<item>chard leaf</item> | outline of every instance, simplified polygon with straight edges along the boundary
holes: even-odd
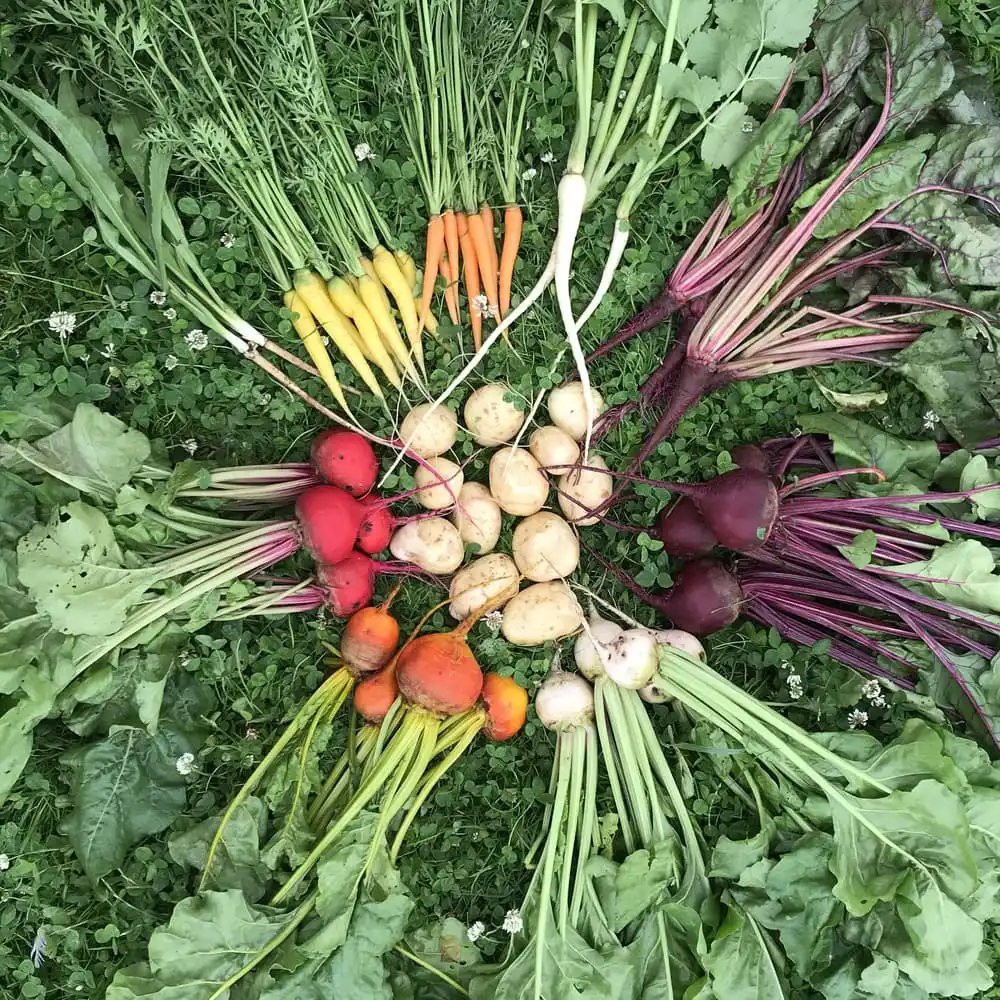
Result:
[[[823,66],[826,72],[830,101],[834,100],[846,90],[868,58],[871,48],[870,22],[864,12],[855,5],[854,9],[844,12],[844,4],[830,3],[818,15],[814,38],[814,42],[822,57]]]
[[[751,143],[731,168],[727,196],[738,221],[742,221],[762,203],[761,191],[776,183],[782,171],[801,151],[805,143],[805,132],[800,128],[797,113],[789,108],[777,110],[764,121]]]
[[[715,994],[728,1000],[780,1000],[787,995],[780,954],[758,922],[735,904],[729,906],[726,918],[716,935],[704,963]]]
[[[899,968],[896,963],[877,953],[871,964],[863,971],[859,980],[859,987],[863,994],[870,996],[878,1000],[892,1000],[899,978]]]
[[[107,1000],[132,1000],[153,996],[163,1000],[201,1000],[217,991],[220,998],[226,995],[222,985],[280,933],[288,918],[285,912],[273,908],[250,904],[238,889],[221,892],[209,891],[183,900],[176,905],[168,925],[155,929],[149,943],[149,965],[119,971],[108,989]]]
[[[703,136],[701,147],[701,157],[711,167],[727,167],[734,163],[748,147],[753,138],[753,120],[747,117],[747,108],[742,102],[734,101],[722,106],[714,115]]]
[[[933,477],[940,462],[940,453],[934,441],[906,440],[844,414],[822,413],[800,415],[796,421],[804,433],[828,435],[832,441],[833,453],[841,468],[862,467],[875,467],[881,469],[890,482],[902,481],[919,485],[922,490]]]
[[[980,126],[953,125],[938,132],[934,149],[929,155],[919,178],[920,185],[944,184],[966,192],[993,197],[1000,197],[1000,125]]]
[[[712,851],[709,874],[712,877],[738,881],[743,872],[767,856],[775,830],[773,822],[768,822],[753,836],[743,840],[735,841],[724,835],[720,836]]]
[[[975,539],[962,539],[938,545],[928,559],[885,568],[890,572],[908,578],[918,577],[926,582],[925,587],[932,593],[955,605],[973,610],[1000,614],[1000,576],[996,575],[993,554],[983,543]]]
[[[970,458],[961,471],[959,486],[960,490],[969,490],[1000,483],[1000,471],[990,468],[985,455],[975,455]],[[990,490],[971,496],[970,501],[977,519],[987,521],[1000,519],[1000,490]]]
[[[129,569],[124,567],[123,558],[108,520],[100,511],[81,502],[75,501],[54,512],[48,523],[37,525],[20,540],[17,546],[19,577],[41,612],[49,617],[54,628],[66,634],[94,636],[111,635],[122,626],[129,610],[161,575],[159,568]]]
[[[674,845],[668,842],[656,846],[650,850],[641,849],[630,855],[618,867],[615,877],[615,902],[612,926],[615,931],[620,931],[647,910],[678,880],[678,861]]]
[[[880,390],[857,393],[842,393],[828,388],[817,380],[817,385],[824,397],[830,401],[838,409],[844,412],[858,412],[885,405],[888,401],[888,393]]]
[[[753,68],[741,94],[742,100],[748,105],[771,105],[776,98],[793,64],[792,58],[784,54],[770,53],[763,56]]]
[[[959,902],[974,891],[979,881],[972,849],[967,814],[957,795],[935,780],[923,780],[912,789],[870,799],[840,793],[831,802],[835,849],[829,866],[837,879],[833,892],[853,916],[866,916],[880,900],[893,901],[917,877],[933,882],[936,890]]]

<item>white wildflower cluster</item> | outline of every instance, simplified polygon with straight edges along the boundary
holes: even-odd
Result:
[[[489,612],[485,615],[483,620],[486,627],[494,634],[498,634],[501,630],[503,619],[503,614],[501,610],[497,609]]]
[[[356,159],[359,163],[372,159],[376,156],[368,142],[359,142],[354,148],[353,152]]]
[[[47,321],[50,330],[58,335],[63,342],[74,332],[77,324],[77,316],[73,313],[62,311],[57,311],[50,314]]]
[[[0,854],[0,872],[7,871],[11,867],[11,863],[10,859],[8,855],[4,853],[5,854]]]
[[[207,334],[201,328],[196,328],[189,331],[185,337],[185,342],[189,349],[193,351],[197,351],[205,349],[208,345],[209,341]]]
[[[521,178],[523,182],[531,182],[537,175],[537,169],[533,167],[529,167],[522,172]]]
[[[163,317],[169,322],[173,322],[177,317],[177,310],[171,307],[164,310]]]
[[[523,930],[523,920],[519,910],[515,908],[507,911],[503,920],[502,929],[507,933],[511,935],[519,933]]]
[[[936,413],[932,410],[927,410],[923,416],[923,427],[927,430],[932,430],[940,423],[940,419]]]
[[[487,296],[483,294],[479,294],[472,299],[472,308],[475,314],[479,316],[485,316],[488,311],[488,301]]]
[[[866,726],[869,720],[868,712],[855,708],[848,714],[848,725],[851,730]]]
[[[551,151],[547,151],[540,156],[541,162],[545,164],[551,164],[554,160],[554,155]]]
[[[167,297],[165,292],[158,290],[156,290],[149,293],[149,301],[153,306],[161,307],[165,305]]]
[[[178,773],[184,776],[190,775],[194,769],[195,756],[191,753],[187,751],[177,758],[175,762],[175,767]]]
[[[193,456],[198,449],[199,446],[197,440],[193,438],[189,438],[180,443],[180,447]]]
[[[485,932],[486,928],[482,921],[477,921],[470,926],[469,926],[466,932],[466,936],[470,943],[474,943],[480,939]]]
[[[880,683],[877,679],[871,679],[865,683],[862,690],[864,696],[874,708],[883,708],[887,705]]]
[[[789,674],[786,680],[789,693],[789,697],[793,700],[800,700],[804,692],[802,676],[794,672]]]
[[[170,353],[164,360],[163,364],[165,371],[171,371],[176,367],[179,362],[177,357]]]
[[[220,243],[223,248],[230,249],[235,245],[235,236],[231,233],[225,231],[220,238]]]

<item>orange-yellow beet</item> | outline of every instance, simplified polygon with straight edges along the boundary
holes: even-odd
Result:
[[[461,633],[443,633],[420,636],[404,647],[397,660],[397,680],[400,692],[408,702],[436,714],[455,715],[472,708],[477,702],[483,687],[483,673],[464,639],[465,629],[460,625]]]
[[[391,665],[357,684],[354,690],[354,702],[357,712],[368,722],[374,724],[381,723],[397,698],[398,692],[395,665]]]
[[[510,738],[520,731],[525,722],[528,703],[528,692],[511,677],[503,677],[492,672],[485,675],[482,688],[481,699],[485,707],[487,719],[484,728],[486,735],[494,741],[502,741]]]
[[[392,657],[399,643],[400,629],[397,620],[382,607],[365,607],[354,613],[348,621],[341,639],[341,654],[346,664],[356,673],[367,674],[381,669]]]

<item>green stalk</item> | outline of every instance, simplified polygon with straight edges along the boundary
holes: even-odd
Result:
[[[631,853],[637,849],[638,843],[632,827],[630,812],[626,804],[619,770],[618,753],[609,733],[605,691],[607,678],[602,676],[598,678],[594,686],[596,728],[599,736],[602,756],[608,776],[621,830],[627,851]]]
[[[578,929],[588,880],[586,870],[590,857],[600,848],[597,814],[597,793],[599,766],[597,738],[596,730],[590,725],[585,731],[585,761],[586,777],[583,792],[582,817],[580,827],[580,844],[577,855],[577,863],[573,881],[572,899],[570,904],[569,925]]]
[[[566,173],[584,174],[589,138],[594,69],[594,54],[596,46],[597,5],[585,5],[582,0],[574,0],[574,75],[577,98],[577,121],[567,161]]]
[[[584,773],[586,766],[586,743],[579,745],[581,740],[585,741],[588,730],[580,726],[573,732],[574,748],[570,772],[568,796],[568,808],[563,849],[563,872],[559,882],[558,910],[556,920],[559,933],[563,938],[567,934],[570,912],[570,895],[574,854],[578,849],[581,857],[588,856],[589,836],[585,837],[580,829],[580,819],[583,805]]]

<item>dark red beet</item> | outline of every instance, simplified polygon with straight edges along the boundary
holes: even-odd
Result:
[[[360,499],[364,511],[357,539],[357,547],[366,553],[373,555],[383,551],[388,547],[396,522],[390,510],[385,506],[380,506],[381,501],[379,497],[372,495]]]
[[[731,456],[735,465],[741,469],[755,471],[770,474],[769,462],[763,450],[754,444],[742,444],[733,449]]]
[[[365,496],[372,488],[378,475],[378,460],[369,441],[358,433],[340,428],[328,428],[320,433],[313,441],[311,449],[311,459],[321,479],[328,484],[340,487],[355,497]]]
[[[347,617],[370,604],[374,593],[375,575],[375,566],[368,556],[360,552],[351,552],[347,557],[333,565],[321,565],[317,572],[317,578],[326,593],[327,605],[335,616]]]
[[[675,575],[673,587],[663,593],[648,596],[647,601],[663,613],[677,627],[696,635],[706,635],[733,623],[739,615],[743,599],[742,590],[735,576],[718,560],[711,558],[701,558],[687,564]]]
[[[754,550],[765,542],[777,518],[779,502],[777,490],[771,476],[757,470],[740,468],[715,477],[701,484],[672,486],[676,491],[693,500],[707,525],[722,546],[738,552]]]
[[[715,535],[705,523],[694,501],[687,497],[681,497],[676,503],[660,512],[654,525],[653,536],[661,541],[667,554],[676,558],[689,559],[705,555],[718,545]]]
[[[338,563],[349,555],[353,548],[365,509],[350,494],[335,486],[320,485],[311,487],[302,493],[296,501],[296,518],[302,532],[304,546],[318,563],[332,565]]]

